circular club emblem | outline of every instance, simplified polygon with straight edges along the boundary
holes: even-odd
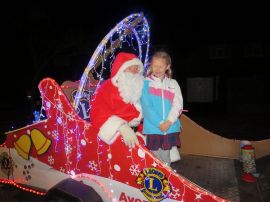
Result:
[[[152,202],[157,202],[162,200],[166,198],[171,191],[171,187],[168,180],[164,174],[159,170],[155,168],[145,168],[138,176],[136,180],[136,183],[141,186],[140,189],[141,191],[148,200]]]
[[[77,109],[79,116],[85,120],[90,121],[89,113],[90,107],[89,103],[90,99],[90,97],[93,92],[92,92],[85,90],[83,91],[83,95],[81,99],[80,100],[79,105]],[[71,102],[73,102],[75,98],[77,91],[78,90],[74,90],[71,95]]]
[[[13,169],[14,163],[10,156],[9,156],[7,152],[4,152],[0,154],[0,164],[2,173],[9,178],[9,176],[13,173]]]

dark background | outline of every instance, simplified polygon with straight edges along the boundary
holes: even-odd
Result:
[[[13,2],[1,6],[2,21],[1,26],[2,37],[1,92],[1,132],[9,130],[13,127],[17,128],[31,122],[33,118],[32,112],[38,108],[39,93],[37,87],[40,80],[46,77],[52,77],[60,84],[66,80],[79,80],[88,62],[101,39],[120,21],[132,13],[143,12],[150,25],[150,32],[151,52],[161,48],[166,50],[172,55],[174,76],[180,84],[184,99],[184,108],[190,110],[186,114],[200,124],[217,133],[221,133],[230,138],[239,138],[260,139],[269,138],[270,134],[269,124],[270,104],[269,65],[270,67],[269,28],[270,13],[266,5],[244,3],[240,5],[226,2],[217,4],[210,4],[192,2],[188,5],[181,2],[171,1],[141,1],[128,0],[124,1],[105,1],[73,2],[51,3],[47,1],[36,3],[25,2],[21,3]]]

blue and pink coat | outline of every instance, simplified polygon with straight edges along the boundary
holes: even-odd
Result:
[[[182,112],[183,108],[183,99],[180,87],[176,80],[166,77],[162,80],[152,75],[144,80],[143,90],[142,91],[141,102],[143,113],[144,118],[143,129],[143,134],[156,134],[163,135],[171,133],[180,132],[181,124],[179,120],[179,116]],[[166,133],[162,132],[159,128],[160,123],[169,120],[173,123],[172,124]]]

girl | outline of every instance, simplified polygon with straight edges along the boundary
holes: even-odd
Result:
[[[171,65],[171,58],[167,52],[159,51],[152,56],[152,58],[148,74],[144,82],[141,101],[144,119],[143,124],[143,134],[146,135],[146,147],[160,159],[165,163],[170,166],[171,161],[170,156],[170,150],[176,146],[180,147],[180,136],[179,138],[181,124],[178,118],[182,111],[183,107],[183,100],[181,90],[176,80],[171,79],[172,74]]]

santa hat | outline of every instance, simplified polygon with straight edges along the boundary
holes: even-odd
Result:
[[[112,65],[111,76],[112,82],[115,86],[116,84],[116,82],[119,77],[124,71],[126,69],[130,66],[134,65],[138,65],[139,69],[139,73],[142,73],[143,71],[143,63],[139,60],[135,54],[123,52],[120,52],[116,57]]]

